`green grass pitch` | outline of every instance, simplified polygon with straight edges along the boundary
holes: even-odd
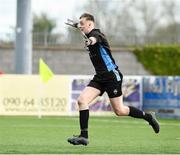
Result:
[[[87,146],[74,146],[67,143],[67,138],[75,134],[79,134],[79,122],[78,117],[42,117],[40,120],[36,117],[10,117],[0,116],[0,154],[180,154],[180,120],[174,120],[160,119],[161,129],[160,134],[155,134],[151,127],[144,121],[140,119],[135,119],[128,117],[90,117],[89,124],[89,136],[90,144]]]

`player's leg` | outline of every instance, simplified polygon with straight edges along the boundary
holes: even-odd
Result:
[[[125,106],[123,103],[123,95],[120,95],[122,96],[111,98],[110,97],[110,101],[113,109],[116,115],[121,116],[130,116],[136,118],[141,118],[147,121],[153,128],[156,133],[160,132],[159,131],[159,125],[156,119],[153,115],[149,113],[145,113],[145,112],[138,109],[132,106]]]
[[[83,145],[87,145],[89,143],[88,138],[88,128],[89,112],[89,103],[90,103],[100,94],[100,90],[96,88],[88,86],[82,91],[78,99],[79,113],[79,120],[81,132],[79,136],[75,136],[71,138],[68,139],[68,142],[74,145],[78,145],[82,144]]]
[[[100,91],[101,90],[95,89],[97,88],[87,86],[82,92],[79,97],[78,100],[79,111],[79,115],[80,125],[81,133],[80,135],[86,138],[88,138],[88,127],[89,111],[89,103],[91,103],[98,95],[99,97]]]

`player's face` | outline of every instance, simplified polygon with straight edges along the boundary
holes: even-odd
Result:
[[[87,19],[83,17],[83,18],[80,19],[79,26],[80,30],[84,32],[85,34],[89,33],[90,23],[90,21],[89,20],[85,20]]]

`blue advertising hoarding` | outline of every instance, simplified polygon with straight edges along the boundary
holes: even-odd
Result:
[[[155,76],[148,76],[143,78],[143,109],[147,111],[155,111],[158,116],[166,118],[180,118],[180,77],[164,76],[165,77]]]

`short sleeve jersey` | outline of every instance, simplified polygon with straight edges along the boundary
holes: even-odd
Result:
[[[90,37],[95,37],[97,41],[94,45],[90,45],[88,46],[89,54],[91,60],[96,72],[96,74],[101,74],[106,73],[118,68],[118,67],[115,62],[115,61],[112,56],[109,44],[104,34],[98,29],[94,29],[87,35],[88,39]]]

